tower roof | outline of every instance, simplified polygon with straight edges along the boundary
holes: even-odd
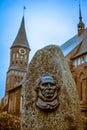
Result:
[[[30,48],[29,45],[27,38],[25,29],[25,25],[24,16],[23,16],[20,28],[19,29],[18,33],[11,47],[11,48],[15,46],[20,46],[28,48]]]
[[[78,34],[80,35],[85,28],[85,25],[82,20],[82,16],[80,2],[79,4],[79,17],[78,30]]]
[[[85,24],[82,22],[82,18],[81,9],[80,2],[79,4],[79,19],[78,30],[78,34],[73,37],[59,47],[62,49],[62,50],[65,56],[69,55],[69,54],[75,50],[73,49],[76,49],[78,47],[77,51],[75,51],[77,53],[74,53],[71,57],[72,59],[80,56],[86,53],[87,53],[87,28],[85,28]]]

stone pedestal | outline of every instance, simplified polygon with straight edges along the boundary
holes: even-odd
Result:
[[[21,116],[22,117],[21,122],[21,130],[83,130],[83,126],[82,123],[80,110],[79,101],[77,90],[69,68],[67,63],[59,47],[54,45],[50,45],[36,52],[35,56],[34,56],[29,65],[28,70],[25,81],[23,85],[22,94],[24,102],[23,105],[23,110]],[[44,80],[43,76],[47,76]],[[45,87],[49,88],[50,89],[46,89]]]

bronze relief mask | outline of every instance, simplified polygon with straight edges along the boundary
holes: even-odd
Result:
[[[51,75],[44,75],[42,76],[37,80],[36,87],[35,89],[37,93],[37,97],[36,106],[43,110],[52,110],[58,107],[59,105],[59,101],[58,94],[60,87],[57,86],[54,79]]]

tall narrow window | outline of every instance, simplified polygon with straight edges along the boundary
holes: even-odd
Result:
[[[80,101],[82,101],[82,81],[80,84]]]
[[[80,58],[78,58],[78,65],[80,65]]]
[[[23,56],[21,55],[20,59],[21,57],[21,60],[23,60]]]
[[[87,54],[86,56],[86,63],[87,61]]]
[[[14,75],[14,71],[13,70],[11,74]]]
[[[79,89],[80,101],[84,100],[83,99],[83,79],[84,73],[82,71],[80,74],[80,79],[79,83],[80,81]]]
[[[82,65],[85,61],[85,57],[82,57],[81,60]]]
[[[27,59],[27,55],[25,55],[25,61]]]
[[[15,59],[15,55],[14,52],[12,58]]]
[[[16,58],[17,56],[17,60],[19,58],[19,54],[17,52]]]
[[[77,60],[74,60],[74,66],[77,66]]]

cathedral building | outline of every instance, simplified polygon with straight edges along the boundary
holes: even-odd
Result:
[[[17,115],[20,114],[20,105],[21,89],[23,81],[23,79],[27,71],[28,62],[30,49],[26,34],[25,27],[24,16],[23,16],[20,28],[18,33],[10,49],[10,63],[7,73],[6,81],[6,85],[4,101],[4,109],[7,110],[8,113],[17,114]]]
[[[20,115],[21,109],[21,90],[23,82],[23,79],[27,71],[28,61],[30,49],[26,34],[25,27],[24,16],[23,16],[20,28],[18,33],[10,49],[10,64],[7,72],[6,83],[6,87],[4,101],[4,109],[9,113],[17,115]],[[84,115],[87,116],[87,28],[85,28],[85,25],[82,20],[81,8],[79,4],[79,22],[77,26],[78,28],[78,33],[73,37],[62,45],[60,47],[62,50],[69,64],[71,71],[72,75],[75,80],[77,88],[80,101],[81,110]]]
[[[87,28],[85,28],[85,25],[82,20],[81,8],[79,4],[79,22],[77,26],[78,28],[78,33],[73,37],[62,45],[61,48],[69,64],[71,71],[72,75],[75,80],[78,92],[80,101],[81,110],[84,115],[87,116]]]

